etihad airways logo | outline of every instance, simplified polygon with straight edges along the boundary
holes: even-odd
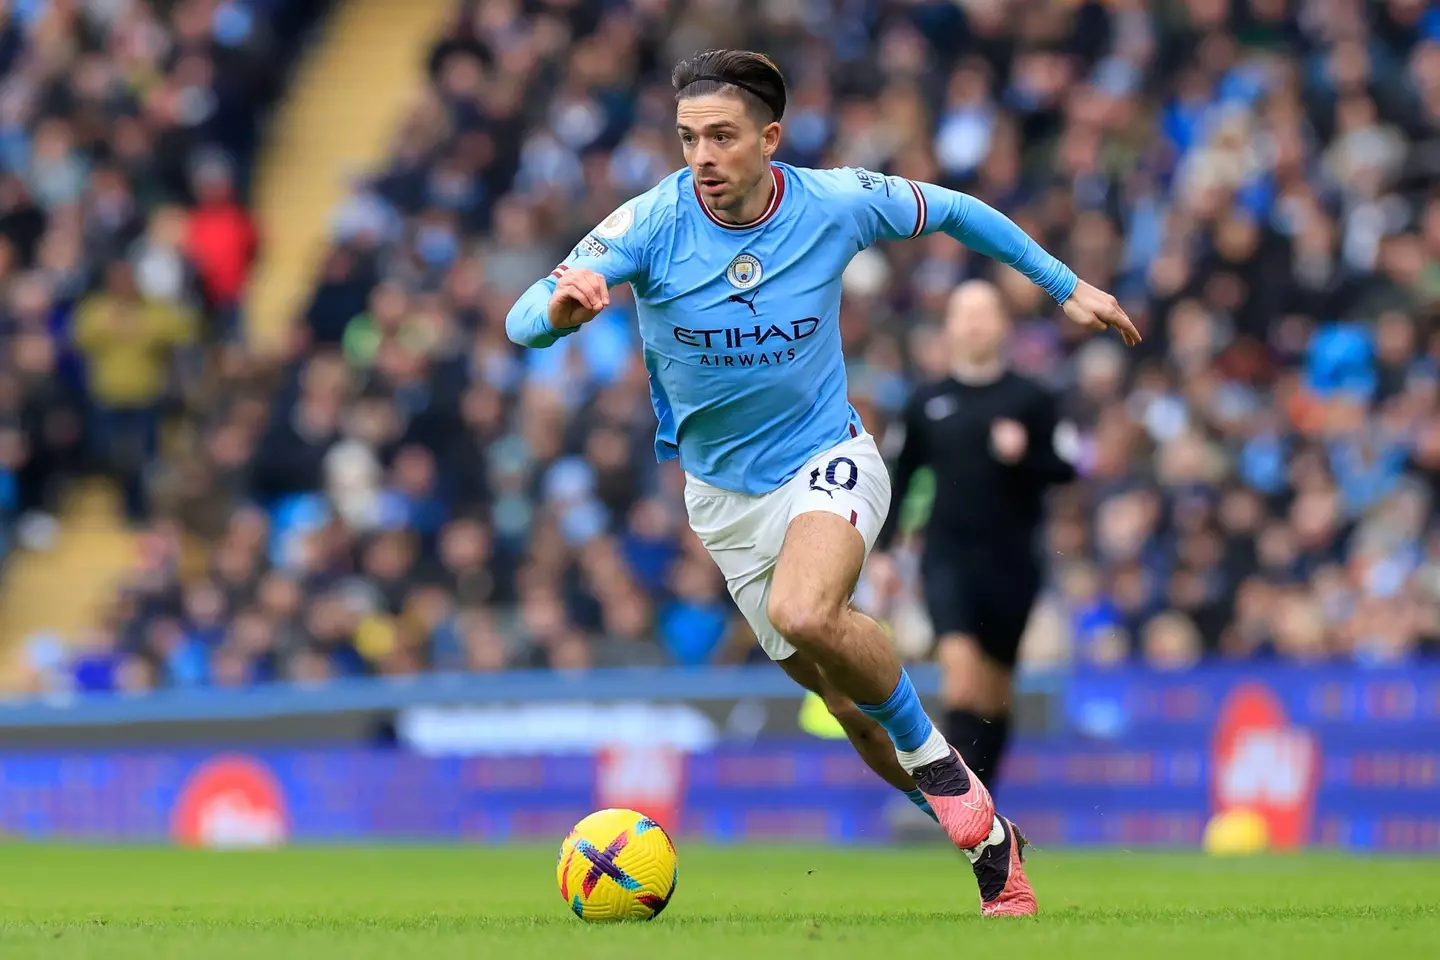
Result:
[[[810,317],[783,324],[751,325],[704,329],[674,328],[673,336],[680,343],[709,350],[745,351],[736,353],[700,354],[699,365],[706,366],[746,367],[771,365],[795,360],[795,348],[789,345],[810,337],[819,329],[820,318]]]
[[[724,348],[733,349],[762,346],[774,338],[788,343],[805,339],[814,334],[819,327],[820,318],[810,317],[783,325],[773,324],[763,327],[759,324],[711,329],[700,329],[674,328],[674,337],[680,343],[712,349]]]

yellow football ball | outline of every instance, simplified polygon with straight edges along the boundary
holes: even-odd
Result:
[[[653,919],[668,905],[678,881],[678,860],[674,845],[659,824],[634,810],[606,809],[588,815],[576,825],[562,843],[557,865],[557,880],[561,896],[577,916],[589,923]]]
[[[1268,824],[1258,813],[1248,810],[1238,809],[1218,813],[1207,823],[1203,837],[1203,846],[1206,852],[1213,856],[1244,856],[1264,852],[1269,847],[1269,835]]]

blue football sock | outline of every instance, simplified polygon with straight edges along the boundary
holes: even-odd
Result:
[[[898,685],[884,703],[877,705],[857,705],[861,711],[875,720],[885,729],[898,751],[915,751],[925,745],[934,728],[921,703],[910,679],[902,669]]]
[[[918,789],[914,789],[904,792],[912,803],[932,819],[938,821],[937,816],[922,792]]]

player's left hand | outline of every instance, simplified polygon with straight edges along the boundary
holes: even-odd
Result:
[[[992,451],[998,460],[1012,466],[1023,458],[1028,447],[1028,433],[1022,424],[1012,419],[1003,418],[993,421],[991,428],[991,443]]]
[[[1126,346],[1134,346],[1142,340],[1141,336],[1114,296],[1080,280],[1069,298],[1062,304],[1062,308],[1068,318],[1086,328],[1097,331],[1113,328],[1119,332]]]

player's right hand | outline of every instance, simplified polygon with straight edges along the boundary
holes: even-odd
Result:
[[[610,303],[608,286],[604,277],[594,271],[584,268],[573,268],[563,271],[548,305],[548,319],[552,328],[557,330],[575,328],[591,320]]]

